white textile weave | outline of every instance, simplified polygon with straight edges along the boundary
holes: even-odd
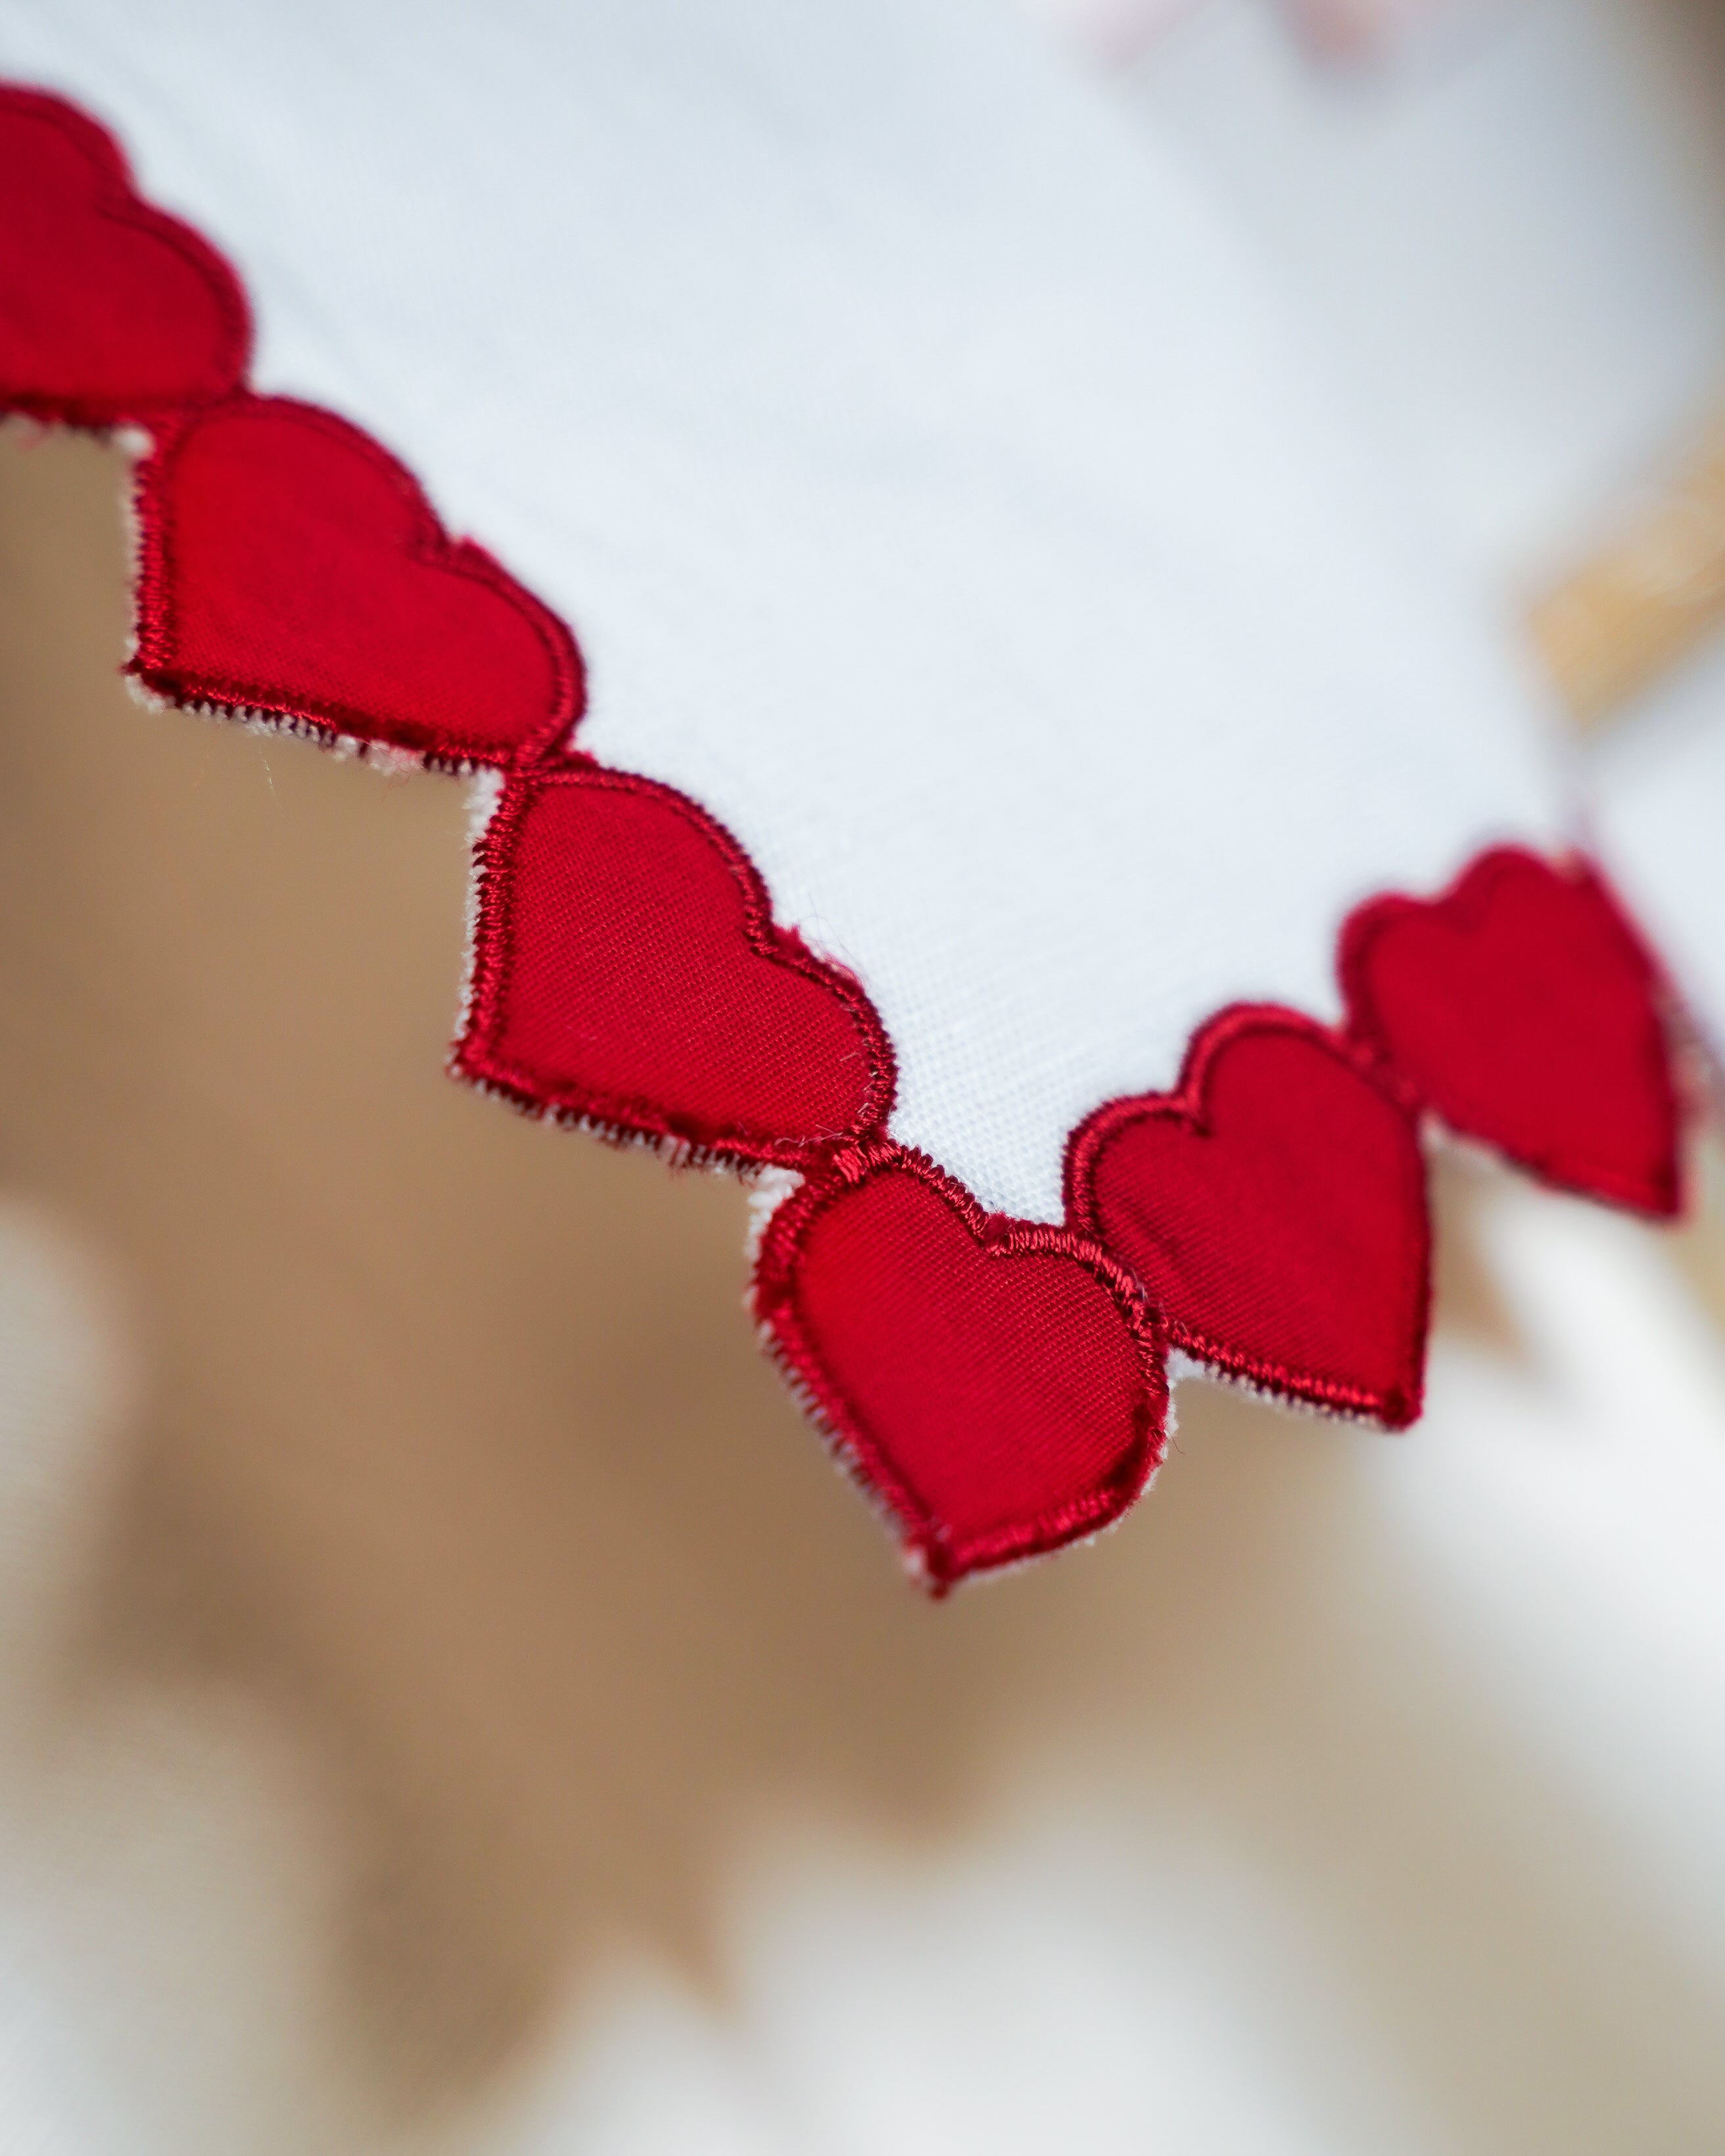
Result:
[[[478,537],[573,624],[591,666],[584,745],[605,761],[681,787],[732,829],[764,872],[778,916],[855,970],[885,1019],[901,1066],[894,1135],[930,1152],[993,1208],[1057,1219],[1064,1135],[1106,1096],[1172,1083],[1194,1024],[1232,999],[1270,998],[1332,1015],[1333,937],[1349,906],[1384,887],[1430,891],[1491,839],[1550,835],[1558,821],[1530,689],[1507,645],[1378,485],[1268,282],[1181,167],[1020,23],[982,0],[614,0],[614,4],[238,4],[224,0],[4,0],[0,71],[64,90],[116,127],[149,192],[228,252],[258,305],[258,386],[326,403],[412,465],[449,523]]]

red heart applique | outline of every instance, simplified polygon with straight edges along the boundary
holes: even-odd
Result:
[[[95,427],[224,395],[240,381],[250,342],[249,316],[238,281],[216,252],[186,226],[139,201],[121,151],[105,131],[53,96],[7,88],[0,95],[0,405],[47,419]]]
[[[896,1516],[911,1563],[937,1593],[969,1573],[1027,1558],[1093,1532],[1118,1517],[1141,1491],[1163,1450],[1166,1391],[1159,1342],[1137,1289],[1103,1252],[1065,1229],[992,1218],[922,1157],[884,1142],[850,1156],[836,1175],[805,1184],[772,1216],[758,1260],[753,1303],[774,1347],[862,1481]]]
[[[1558,867],[1516,848],[1484,854],[1443,896],[1428,903],[1394,896],[1364,906],[1344,927],[1339,965],[1353,1029],[1453,1131],[1482,1142],[1557,1185],[1664,1218],[1680,1210],[1679,1115],[1661,1014],[1658,976],[1597,875],[1579,860]]]
[[[139,640],[132,671],[171,701],[261,715],[305,731],[398,747],[449,766],[508,763],[561,742],[582,709],[581,660],[567,629],[479,547],[448,537],[413,477],[364,433],[325,412],[293,401],[240,395],[202,414],[170,437],[140,470]]]
[[[1194,1037],[1177,1092],[1113,1101],[1087,1119],[1069,1141],[1066,1174],[1070,1217],[1131,1269],[1164,1316],[1170,1340],[1206,1363],[1271,1390],[1403,1427],[1419,1414],[1429,1299],[1429,1230],[1424,1163],[1411,1115],[1364,1074],[1349,1045],[1307,1019],[1281,1009],[1240,1007],[1220,1014]]]
[[[510,783],[478,848],[479,904],[469,1019],[454,1059],[462,1074],[533,1107],[735,1160],[796,1162],[882,1121],[891,1105],[895,1067],[884,1030],[859,987],[773,924],[762,881],[734,839],[684,797],[646,780],[574,761]]]

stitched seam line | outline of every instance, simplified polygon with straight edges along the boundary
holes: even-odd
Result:
[[[261,398],[242,387],[169,431],[139,466],[135,484],[141,553],[136,589],[137,648],[131,668],[147,685],[176,702],[203,701],[247,711],[263,711],[363,739],[375,734],[377,721],[364,707],[328,697],[310,701],[273,684],[226,681],[203,675],[177,661],[173,598],[177,582],[172,482],[175,465],[201,426],[281,414],[316,429],[350,453],[362,455],[388,484],[408,514],[416,536],[408,557],[432,572],[468,578],[506,603],[528,627],[547,657],[554,687],[551,711],[516,746],[433,747],[422,753],[441,768],[534,767],[556,750],[577,726],[584,708],[584,674],[577,643],[565,624],[475,542],[451,540],[412,473],[370,436],[320,408],[289,398]]]
[[[91,166],[94,176],[91,203],[95,213],[126,229],[141,232],[172,249],[194,271],[208,291],[226,336],[224,347],[216,357],[223,385],[203,394],[218,398],[244,377],[249,358],[254,330],[244,287],[218,253],[185,222],[141,200],[132,189],[129,164],[112,136],[50,95],[6,85],[0,88],[0,108],[9,108],[54,126]],[[109,413],[116,408],[100,400],[25,391],[29,408],[39,413],[64,412],[72,418]],[[144,416],[151,412],[177,408],[184,400],[168,396],[130,403],[122,416]]]
[[[727,830],[685,796],[660,783],[572,757],[560,766],[516,774],[474,848],[475,881],[474,958],[467,1021],[454,1051],[458,1066],[518,1100],[578,1121],[636,1124],[648,1134],[700,1147],[712,1157],[803,1163],[839,1142],[883,1128],[896,1086],[896,1063],[886,1030],[859,983],[788,941],[773,920],[768,894],[752,863]],[[552,1093],[525,1070],[505,1059],[496,1046],[517,957],[510,931],[514,898],[506,856],[542,788],[572,783],[647,797],[678,815],[703,842],[713,845],[741,891],[749,947],[758,957],[817,983],[841,1000],[857,1029],[865,1058],[866,1083],[855,1124],[845,1130],[788,1136],[737,1125],[703,1127],[698,1116],[682,1122],[655,1106],[575,1086]]]
[[[1096,1240],[1090,1183],[1095,1163],[1116,1132],[1146,1114],[1176,1116],[1202,1131],[1204,1078],[1215,1054],[1248,1030],[1298,1027],[1408,1114],[1416,1094],[1380,1039],[1364,978],[1366,956],[1390,921],[1429,903],[1474,924],[1517,861],[1551,865],[1517,848],[1482,855],[1437,901],[1389,896],[1368,902],[1343,924],[1337,958],[1349,1015],[1346,1035],[1271,1006],[1235,1006],[1194,1033],[1174,1093],[1104,1104],[1068,1137],[1065,1167],[1070,1226],[1001,1222],[928,1158],[886,1137],[896,1082],[891,1041],[862,985],[777,926],[760,874],[732,834],[685,795],[565,751],[585,701],[581,649],[565,624],[475,543],[448,536],[415,477],[369,435],[316,406],[256,397],[242,382],[252,332],[244,285],[196,231],[136,197],[123,155],[106,131],[49,94],[0,87],[0,105],[56,126],[92,167],[92,213],[171,248],[202,280],[229,341],[218,358],[236,379],[221,391],[125,403],[18,391],[17,407],[75,424],[93,414],[163,418],[135,477],[134,678],[168,700],[368,754],[389,747],[376,715],[331,698],[315,705],[269,685],[204,680],[172,659],[177,538],[170,483],[176,462],[199,425],[274,408],[320,428],[382,472],[410,511],[413,560],[480,583],[526,620],[550,659],[552,711],[511,750],[471,747],[428,726],[433,746],[410,752],[431,769],[502,769],[509,783],[474,849],[473,943],[465,1014],[450,1056],[459,1075],[521,1106],[617,1141],[657,1144],[679,1158],[744,1166],[793,1161],[810,1173],[768,1224],[752,1294],[774,1355],[846,1464],[894,1511],[939,1590],[965,1568],[1013,1563],[1114,1519],[1156,1468],[1165,1442],[1164,1337],[1221,1369],[1295,1396],[1354,1409],[1382,1404],[1368,1390],[1243,1355],[1184,1322],[1164,1323],[1133,1276]],[[753,953],[818,983],[843,1004],[863,1040],[867,1078],[855,1132],[770,1134],[737,1127],[707,1131],[644,1100],[547,1089],[495,1050],[515,964],[507,849],[541,784],[589,783],[649,793],[718,850],[743,896],[745,936]],[[1144,1427],[1107,1487],[1034,1519],[986,1532],[957,1553],[823,1367],[800,1303],[796,1260],[803,1239],[824,1210],[872,1174],[913,1174],[937,1192],[987,1255],[1054,1252],[1081,1263],[1110,1294],[1131,1332],[1144,1383]],[[1594,1187],[1628,1204],[1645,1204],[1645,1193],[1602,1168]],[[1671,1067],[1654,1032],[1649,1071],[1675,1101]],[[1612,911],[1653,982],[1664,978],[1615,905]],[[1429,1260],[1430,1218],[1421,1194],[1417,1264]],[[1611,902],[1603,878],[1572,855],[1559,872],[1593,879]]]
[[[835,1156],[774,1213],[763,1236],[750,1296],[776,1362],[793,1373],[799,1397],[842,1466],[887,1507],[936,1594],[943,1593],[962,1576],[1026,1560],[1111,1524],[1142,1493],[1165,1452],[1167,1391],[1160,1325],[1137,1281],[1100,1245],[1065,1228],[987,1215],[968,1189],[920,1152],[879,1139]],[[1082,1265],[1113,1299],[1132,1340],[1144,1388],[1133,1439],[1105,1483],[1091,1495],[956,1543],[869,1431],[867,1417],[829,1371],[814,1343],[802,1306],[798,1261],[805,1237],[821,1214],[877,1174],[906,1173],[932,1188],[958,1218],[982,1255],[1003,1260],[1025,1253],[1064,1255]]]

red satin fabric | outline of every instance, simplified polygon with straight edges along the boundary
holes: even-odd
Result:
[[[1680,1116],[1661,1011],[1661,988],[1656,970],[1596,874],[1579,860],[1558,866],[1517,848],[1483,855],[1440,898],[1427,902],[1392,896],[1361,908],[1344,929],[1339,963],[1353,1030],[1452,1131],[1484,1142],[1552,1183],[1662,1219],[1681,1211]]]
[[[187,226],[141,202],[131,189],[126,162],[109,134],[59,100],[28,90],[0,85],[0,407],[53,420],[95,427],[223,396],[239,382],[251,344],[249,312],[239,283],[221,258]]]
[[[1419,1414],[1430,1295],[1425,1162],[1408,1109],[1368,1075],[1348,1044],[1295,1013],[1248,1007],[1222,1014],[1194,1038],[1178,1091],[1110,1102],[1075,1132],[1067,1155],[1068,1216],[1128,1265],[1165,1316],[1170,1340],[1199,1358],[1264,1389],[1402,1427]]]
[[[529,1107],[547,1107],[609,1130],[649,1135],[701,1156],[796,1164],[885,1122],[894,1089],[891,1045],[856,983],[773,925],[766,892],[751,864],[723,828],[672,789],[581,762],[511,781],[478,848],[479,902],[469,1018],[454,1055],[459,1070]]]
[[[1131,1504],[1162,1457],[1166,1385],[1154,1324],[1131,1277],[1094,1245],[1065,1230],[992,1218],[921,1156],[885,1144],[840,1160],[834,1179],[806,1186],[774,1214],[760,1252],[753,1301],[774,1345],[849,1464],[891,1509],[916,1569],[937,1592],[968,1573],[1022,1559],[1101,1529]]]
[[[240,393],[173,431],[139,471],[139,644],[133,672],[169,700],[250,712],[362,743],[382,743],[448,766],[504,763],[563,740],[582,708],[582,666],[565,626],[476,545],[448,537],[411,475],[362,431],[313,406]]]
[[[1419,1103],[1560,1184],[1663,1216],[1677,1207],[1677,1122],[1655,972],[1591,872],[1508,850],[1487,856],[1438,901],[1381,900],[1353,917],[1341,949],[1351,1043],[1289,1013],[1226,1013],[1197,1035],[1178,1092],[1106,1103],[1069,1142],[1070,1229],[986,1217],[959,1184],[885,1137],[895,1086],[892,1046],[862,987],[775,924],[762,880],[730,835],[684,797],[571,753],[583,692],[579,652],[567,628],[478,547],[445,534],[414,479],[372,439],[331,413],[244,388],[249,321],[238,280],[199,237],[136,198],[111,138],[56,99],[0,88],[0,408],[87,426],[146,418],[157,447],[139,471],[138,677],[162,696],[453,768],[490,765],[507,774],[501,803],[478,849],[475,971],[455,1067],[521,1105],[702,1157],[798,1167],[805,1178],[765,1231],[754,1296],[775,1353],[858,1475],[891,1511],[922,1573],[935,1588],[1095,1531],[1130,1503],[1161,1455],[1165,1399],[1158,1301],[1173,1339],[1218,1368],[1288,1396],[1403,1422],[1419,1408],[1429,1229],[1411,1116]]]

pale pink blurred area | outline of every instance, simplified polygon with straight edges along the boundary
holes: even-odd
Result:
[[[877,1522],[835,1476],[756,1352],[741,1311],[743,1193],[526,1122],[442,1079],[464,904],[464,799],[455,786],[390,779],[126,699],[121,458],[92,439],[0,438],[0,2150],[23,2156],[1717,2156],[1725,2133],[1725,1201],[1717,1138],[1697,1130],[1695,1221],[1664,1235],[1459,1158],[1438,1174],[1440,1280],[1427,1417],[1397,1440],[1187,1383],[1171,1460],[1150,1500],[1106,1541],[933,1609],[906,1589]],[[1725,395],[1725,24],[1702,0],[1527,0],[1496,8],[1192,6],[1057,11],[1111,65],[1111,92],[1226,212],[1311,327],[1409,511],[1507,620],[1652,485]],[[1715,1044],[1725,1040],[1725,657],[1712,649],[1571,758],[1589,822]],[[1334,69],[1326,54],[1389,55],[1430,37],[1430,64]]]
[[[1090,59],[1116,64],[1129,60],[1150,46],[1178,22],[1204,4],[1204,0],[1022,0],[1028,12],[1050,26],[1075,50]]]
[[[1294,34],[1317,54],[1337,59],[1371,62],[1385,60],[1408,50],[1430,47],[1433,40],[1482,23],[1489,13],[1515,4],[1516,0],[1279,0]]]
[[[1517,0],[1256,0],[1256,4],[1277,12],[1295,42],[1316,59],[1354,64],[1381,64],[1471,24]],[[1077,51],[1106,64],[1121,65],[1148,50],[1168,31],[1210,3],[1210,0],[1020,0],[1022,4],[1048,23]]]

